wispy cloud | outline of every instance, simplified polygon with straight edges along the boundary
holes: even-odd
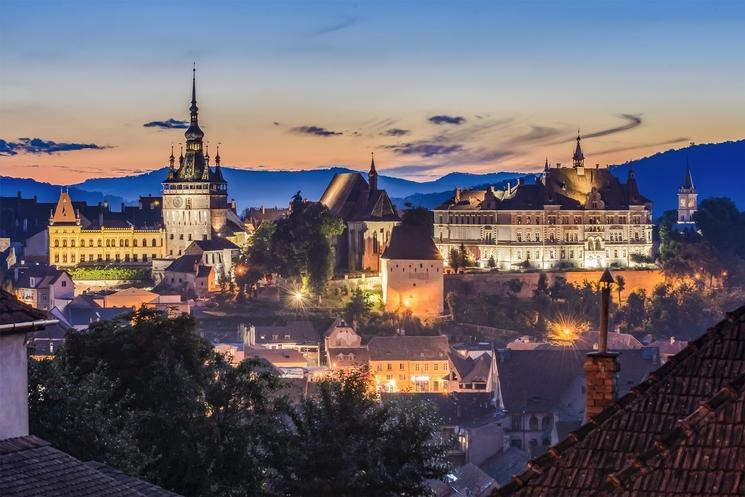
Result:
[[[630,130],[641,125],[643,121],[640,115],[628,114],[620,114],[617,116],[627,121],[626,124],[593,132],[587,134],[583,134],[581,138],[593,138],[605,136]]]
[[[667,145],[671,145],[680,143],[689,142],[690,138],[686,137],[682,137],[665,141],[652,143],[640,144],[621,147],[603,150],[594,153],[598,155],[617,152],[634,150],[660,146]]]
[[[20,153],[37,154],[50,154],[88,149],[97,150],[102,150],[112,147],[93,144],[71,143],[60,143],[49,140],[45,140],[38,138],[19,138],[14,142],[0,139],[0,156],[13,156]]]
[[[386,136],[397,137],[409,135],[411,132],[410,130],[398,128],[390,128],[380,133],[381,135]]]
[[[348,16],[329,24],[322,26],[315,30],[308,33],[307,36],[309,38],[313,38],[325,35],[346,29],[352,26],[357,22],[357,18]]]
[[[448,125],[461,125],[465,123],[466,119],[461,116],[439,115],[436,115],[429,117],[428,121],[436,125],[450,124]]]
[[[143,124],[143,126],[148,128],[153,127],[163,129],[184,129],[188,128],[189,124],[187,121],[179,120],[172,118],[162,121],[153,121]]]
[[[322,127],[316,126],[301,126],[295,127],[291,129],[292,133],[301,134],[324,137],[338,136],[343,134],[343,133],[330,130]]]
[[[539,142],[558,136],[565,131],[561,129],[552,127],[533,125],[529,132],[516,136],[509,140],[509,144],[516,145],[529,144]]]
[[[459,144],[446,144],[426,142],[411,142],[398,145],[392,145],[388,147],[396,153],[400,155],[415,155],[426,158],[451,154],[463,150],[463,146]]]

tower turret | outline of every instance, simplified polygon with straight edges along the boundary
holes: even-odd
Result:
[[[683,228],[693,228],[695,225],[693,216],[697,210],[697,192],[694,185],[688,159],[686,163],[683,182],[678,191],[678,223]]]
[[[376,170],[374,158],[374,151],[371,154],[371,164],[370,169],[368,173],[368,180],[370,192],[374,192],[378,190],[378,174]]]
[[[578,175],[584,175],[584,155],[581,146],[581,140],[580,131],[578,128],[578,132],[576,140],[576,146],[575,151],[573,155],[573,163],[574,167],[577,171]]]

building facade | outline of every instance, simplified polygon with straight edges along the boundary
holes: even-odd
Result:
[[[464,247],[480,267],[494,267],[501,270],[572,268],[632,267],[642,263],[652,256],[652,225],[651,202],[639,192],[633,170],[629,172],[626,183],[622,183],[608,168],[587,168],[578,135],[571,167],[549,167],[547,162],[542,175],[533,185],[518,179],[517,185],[509,185],[503,189],[489,188],[485,190],[456,190],[452,198],[434,210],[434,240],[443,256],[447,258],[451,250]]]
[[[384,306],[387,311],[405,310],[419,316],[436,316],[442,314],[444,309],[444,275],[443,258],[424,227],[401,224],[393,229],[390,244],[382,255],[380,271]]]
[[[166,236],[163,228],[141,229],[137,228],[130,222],[119,219],[103,218],[84,227],[79,212],[75,209],[68,192],[62,191],[53,214],[49,221],[48,233],[49,243],[49,263],[59,267],[71,267],[81,264],[108,264],[149,265],[153,259],[164,257]]]
[[[369,355],[369,367],[378,390],[388,392],[432,392],[446,393],[448,386],[447,377],[450,369],[448,340],[447,336],[376,336],[371,339],[368,345]]]

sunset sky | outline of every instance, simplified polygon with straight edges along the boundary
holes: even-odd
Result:
[[[580,127],[588,163],[617,163],[688,144],[745,139],[745,2],[737,1],[528,1],[524,2],[438,1],[105,2],[3,0],[0,23],[0,174],[71,184],[90,177],[121,176],[164,166],[171,146],[184,140],[178,121],[188,118],[192,63],[196,62],[200,122],[212,149],[219,141],[224,164],[241,168],[304,169],[342,165],[363,170],[373,150],[381,173],[416,179],[432,178],[454,171],[536,170],[547,156],[551,163],[570,161],[574,137]]]

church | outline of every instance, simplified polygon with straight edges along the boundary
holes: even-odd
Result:
[[[586,167],[580,137],[578,133],[572,167],[550,167],[547,160],[542,175],[533,185],[518,179],[518,184],[499,189],[492,186],[484,190],[456,190],[454,196],[434,210],[434,239],[442,255],[447,258],[452,250],[463,246],[480,267],[502,270],[631,267],[641,265],[652,258],[652,204],[639,191],[634,171],[630,170],[624,184],[608,168]]]

